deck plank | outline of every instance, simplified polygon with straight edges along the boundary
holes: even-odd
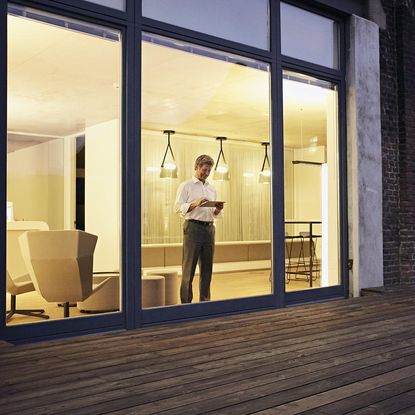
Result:
[[[351,413],[357,415],[399,412],[406,413],[415,407],[415,291],[411,289],[352,299],[305,305],[281,310],[273,310],[126,331],[25,345],[5,345],[0,348],[0,406],[5,413],[22,415],[59,414],[95,415],[104,414],[122,415],[169,414],[275,414],[336,415]]]

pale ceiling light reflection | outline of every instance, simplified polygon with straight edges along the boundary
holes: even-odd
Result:
[[[150,166],[146,168],[146,171],[149,172],[158,172],[159,170],[159,168],[158,167]]]
[[[244,172],[243,175],[243,177],[249,178],[254,176],[254,174],[250,172]]]
[[[301,107],[305,105],[326,105],[328,96],[331,91],[330,89],[320,87],[320,86],[313,85],[291,80],[284,79],[283,84],[284,102],[295,102],[297,106]]]

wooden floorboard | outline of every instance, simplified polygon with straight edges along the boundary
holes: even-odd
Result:
[[[17,346],[4,343],[0,345],[0,413],[20,415],[72,414],[81,415],[209,414],[314,415],[367,414],[415,414],[415,290],[408,289],[360,298],[305,305],[281,310],[266,311],[134,330]]]

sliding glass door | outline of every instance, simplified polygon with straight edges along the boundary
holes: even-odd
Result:
[[[10,4],[8,19],[7,220],[7,325],[44,322],[68,317],[77,318],[105,312],[118,312],[122,306],[120,298],[121,224],[121,141],[120,137],[121,95],[121,37],[118,31]]]
[[[294,291],[340,285],[339,214],[338,110],[338,94],[336,84],[297,72],[285,70],[283,74],[284,128],[285,226],[285,275],[286,291]]]
[[[149,308],[211,301],[237,299],[272,294],[272,230],[271,187],[270,80],[270,66],[264,62],[150,34],[144,32],[142,46],[142,211],[142,296],[143,308]],[[208,235],[202,240],[200,250],[192,253],[198,265],[188,272],[185,263],[188,253],[184,242],[190,238],[190,245],[197,244],[202,235]],[[199,206],[192,210],[191,204],[200,196],[225,202],[221,214],[215,214],[215,207]],[[210,156],[212,160],[206,182],[200,179],[195,162],[200,155]],[[213,270],[204,271],[204,249],[211,249],[206,262],[213,261]]]

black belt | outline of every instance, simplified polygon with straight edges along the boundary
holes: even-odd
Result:
[[[188,219],[189,222],[195,223],[199,225],[205,226],[209,226],[213,225],[213,222],[202,221],[193,219]]]

